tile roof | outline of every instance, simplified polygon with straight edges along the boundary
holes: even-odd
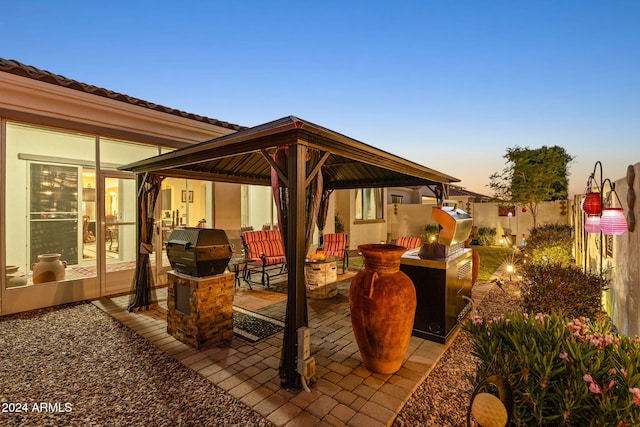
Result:
[[[83,83],[31,66],[23,64],[15,60],[8,60],[0,57],[0,71],[9,73],[76,90],[103,97],[127,103],[194,120],[229,129],[238,131],[246,128],[246,127],[191,113],[186,112],[157,104],[91,85]]]
[[[488,201],[492,198],[486,195],[468,190],[462,187],[452,185],[449,189],[449,196],[469,196],[474,198],[478,201]]]

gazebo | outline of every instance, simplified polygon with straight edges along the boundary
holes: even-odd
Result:
[[[460,180],[368,145],[331,130],[292,116],[288,116],[274,121],[124,166],[119,169],[138,173],[139,227],[140,253],[138,257],[134,299],[130,309],[150,304],[149,256],[155,203],[163,177],[174,177],[234,183],[272,186],[278,210],[279,223],[285,248],[288,269],[287,300],[283,346],[280,363],[280,376],[283,387],[301,388],[300,374],[296,370],[296,334],[299,327],[308,326],[306,291],[304,276],[305,258],[316,221],[319,229],[323,230],[329,196],[335,189],[375,188],[405,186],[429,186],[439,199],[446,198],[447,185]]]

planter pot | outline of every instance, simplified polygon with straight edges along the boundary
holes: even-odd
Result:
[[[349,298],[352,326],[357,344],[365,367],[374,372],[391,375],[400,369],[410,341],[416,307],[416,294],[414,286],[409,277],[400,270],[400,258],[406,249],[400,246],[383,244],[370,244],[357,247],[364,257],[364,267],[351,281]]]
[[[7,265],[5,270],[6,286],[8,288],[23,286],[27,284],[27,276],[23,273],[19,272],[19,266]]]
[[[50,254],[44,254],[38,255],[39,262],[32,265],[33,275],[33,284],[64,280],[65,276],[65,269],[67,265],[66,261],[62,261],[59,259],[61,255],[52,253]]]

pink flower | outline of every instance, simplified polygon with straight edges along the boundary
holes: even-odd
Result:
[[[630,388],[629,390],[635,397],[634,402],[636,405],[640,405],[640,388]]]
[[[559,358],[561,358],[563,360],[568,360],[568,353],[564,352],[562,352],[559,354]]]
[[[590,391],[595,394],[600,394],[601,392],[601,390],[598,384],[595,381],[590,383],[589,388]]]
[[[586,374],[583,376],[583,380],[588,383],[592,383],[593,381],[593,379],[591,375],[590,374]]]
[[[481,325],[483,322],[483,318],[481,316],[475,315],[477,316],[473,316],[472,321],[473,324],[476,325]]]
[[[616,369],[614,368],[610,368],[608,371],[609,374],[611,375],[615,375],[616,373]]]

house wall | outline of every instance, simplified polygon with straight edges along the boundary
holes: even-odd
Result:
[[[382,220],[370,220],[364,221],[355,219],[355,190],[337,190],[334,192],[336,211],[341,217],[345,225],[345,232],[348,236],[348,247],[353,250],[357,249],[357,245],[383,242],[387,240],[387,227],[388,215]],[[386,200],[386,189],[383,195],[383,200]]]
[[[124,180],[118,183],[119,203],[124,199],[135,201],[135,176],[115,170],[119,165],[157,154],[160,145],[164,151],[228,134],[234,130],[92,94],[7,73],[0,72],[0,219],[0,272],[9,264],[20,266],[20,271],[26,274],[29,270],[28,247],[28,193],[25,182],[28,178],[27,162],[61,163],[75,165],[79,174],[94,167],[111,185],[119,179]],[[93,298],[130,289],[132,270],[105,271],[99,262],[82,260],[82,267],[94,267],[93,275],[78,277],[68,271],[64,281],[22,286],[7,286],[8,280],[3,273],[0,277],[0,315]],[[132,224],[119,226],[117,239],[119,262],[136,253],[135,217],[121,219]],[[101,188],[95,177],[92,182],[94,188],[98,187],[98,205],[85,211],[91,220],[104,224],[105,209],[101,202],[112,188]],[[194,209],[213,191],[211,183],[205,183],[193,189],[195,202],[190,207]],[[198,210],[198,219],[206,217],[208,223],[213,222],[213,210],[208,206]],[[226,202],[239,201],[238,196],[223,197]],[[84,241],[81,228],[78,239],[80,247]],[[119,205],[117,210],[119,214],[124,211]],[[99,152],[100,164],[95,164]],[[80,188],[76,197],[81,199]],[[160,259],[156,266],[163,266]]]
[[[523,206],[516,205],[515,214],[512,218],[498,215],[498,204],[494,203],[473,203],[470,213],[474,219],[474,226],[496,228],[498,237],[506,234],[505,229],[511,229],[511,233],[517,236],[516,244],[520,245],[522,238],[522,234],[528,235],[533,227],[533,218],[530,212],[523,212]],[[569,219],[568,204],[566,200],[551,202],[541,202],[538,208],[538,213],[536,221],[538,225],[549,223],[568,225],[570,223]]]
[[[533,225],[533,218],[528,212],[522,212],[522,206],[516,206],[516,215],[511,218],[498,216],[498,204],[492,203],[469,203],[462,200],[458,207],[473,216],[473,226],[496,228],[498,237],[504,235],[506,228],[511,228],[511,232],[517,236],[516,244],[520,245],[522,238],[522,233],[528,234]],[[389,241],[401,236],[421,236],[426,224],[436,224],[431,215],[431,210],[435,205],[409,205],[400,204],[387,206],[387,213]],[[567,202],[563,200],[555,202],[540,203],[537,224],[552,223],[569,224]]]
[[[635,214],[636,224],[634,231],[627,231],[619,236],[611,236],[613,253],[612,257],[606,258],[604,266],[608,271],[611,281],[607,304],[608,312],[619,331],[632,337],[640,334],[640,233],[637,222],[640,218],[640,201],[636,199],[632,207],[628,207],[633,200],[629,196],[630,191],[636,195],[640,194],[640,162],[629,167],[635,172],[635,177],[630,186],[626,176],[615,181],[615,188],[622,203],[621,207],[614,196],[614,206],[623,208],[626,215],[630,210]]]

